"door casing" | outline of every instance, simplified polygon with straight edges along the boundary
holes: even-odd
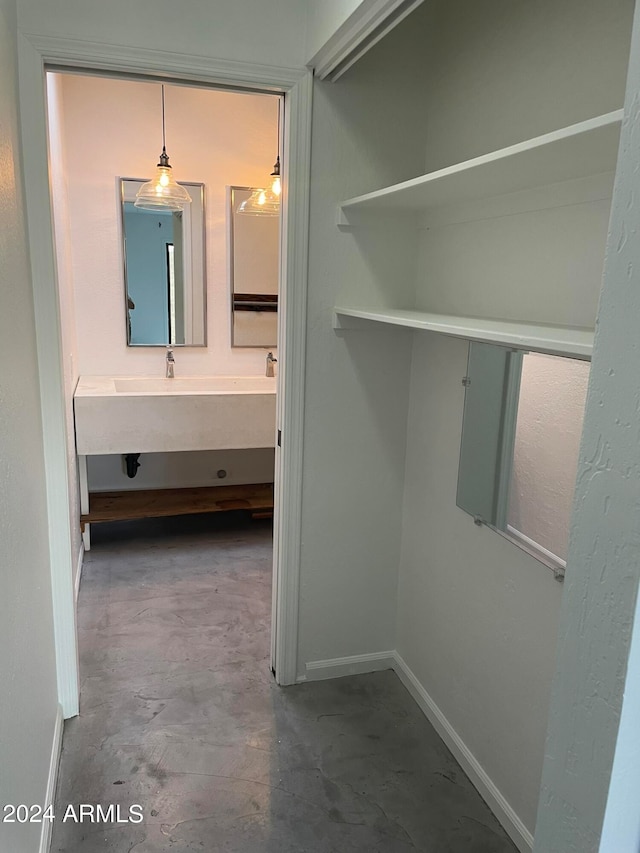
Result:
[[[27,222],[30,247],[45,460],[48,525],[58,695],[66,719],[79,712],[79,688],[76,614],[72,564],[79,556],[72,554],[70,531],[70,501],[79,499],[70,493],[67,463],[60,312],[49,178],[45,70],[75,70],[107,75],[141,75],[145,77],[284,94],[285,104],[283,163],[286,179],[283,190],[279,326],[279,366],[277,428],[281,441],[276,450],[272,646],[272,667],[279,685],[294,684],[297,673],[299,576],[303,442],[312,81],[312,72],[303,68],[284,68],[112,45],[96,45],[63,38],[20,34],[18,47],[20,108]]]

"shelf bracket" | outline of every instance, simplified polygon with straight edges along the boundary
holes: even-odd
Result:
[[[342,206],[338,205],[336,212],[336,224],[338,228],[344,228],[349,226],[350,224],[349,220]]]

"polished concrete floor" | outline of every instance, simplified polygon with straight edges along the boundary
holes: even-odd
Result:
[[[79,604],[81,675],[81,715],[65,726],[52,849],[56,853],[147,853],[195,851],[242,853],[404,853],[411,850],[450,853],[512,853],[515,848],[395,675],[388,672],[278,688],[269,669],[271,540],[269,524],[230,514],[93,527],[93,547],[85,561]],[[96,823],[59,820],[68,805],[120,805],[120,819],[125,821],[133,804],[141,805],[143,823]]]

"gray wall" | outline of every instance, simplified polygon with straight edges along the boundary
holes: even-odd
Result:
[[[0,374],[0,555],[3,586],[0,607],[0,803],[44,803],[57,709],[42,440],[33,310],[23,208],[21,167],[18,143],[16,44],[16,16],[14,0],[0,0],[0,163],[3,178],[0,187],[0,362],[4,366]],[[0,824],[0,850],[29,853],[38,849],[40,824]]]

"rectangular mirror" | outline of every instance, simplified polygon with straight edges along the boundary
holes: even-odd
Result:
[[[576,359],[512,350],[488,344],[471,342],[469,352],[457,494],[457,505],[482,523],[496,530],[562,575],[566,562],[570,523],[590,364]]]
[[[239,213],[238,209],[242,202],[249,199],[255,188],[230,187],[229,200],[229,225],[231,304],[231,339],[233,347],[277,347],[277,326],[279,261],[280,217],[271,215],[254,215]]]
[[[180,211],[151,211],[134,207],[135,195],[145,180],[122,179],[120,183],[125,287],[125,320],[128,346],[206,346],[206,287],[204,185],[200,183],[181,183],[192,197],[192,203]]]

